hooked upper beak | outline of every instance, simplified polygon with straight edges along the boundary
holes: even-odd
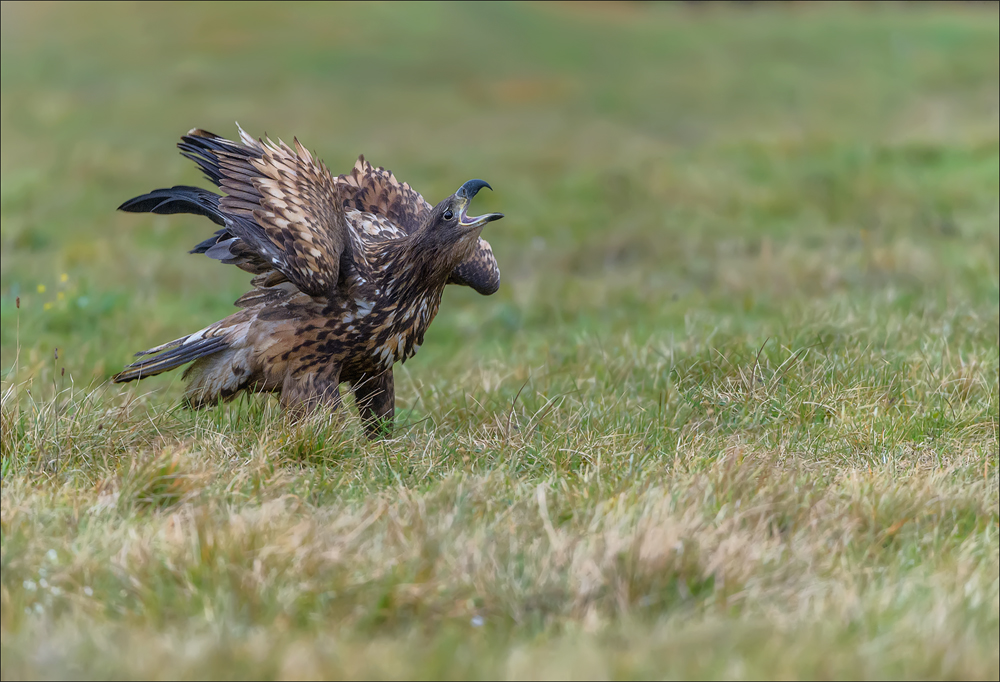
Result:
[[[473,179],[463,184],[460,189],[456,192],[455,197],[463,201],[459,222],[460,225],[465,228],[471,228],[480,227],[491,221],[498,220],[505,216],[500,213],[492,213],[479,216],[467,216],[466,212],[471,201],[480,190],[484,187],[489,188],[492,192],[492,188],[487,182],[477,179]]]

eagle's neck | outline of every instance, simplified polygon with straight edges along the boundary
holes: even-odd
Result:
[[[455,243],[448,248],[441,248],[422,240],[413,239],[418,233],[405,240],[400,240],[377,258],[382,265],[372,284],[375,288],[379,319],[391,330],[386,343],[376,349],[376,354],[386,366],[414,355],[422,343],[424,335],[438,311],[445,286],[452,270],[472,253],[472,245]]]
[[[390,253],[385,254],[385,267],[383,271],[387,277],[408,280],[429,294],[433,292],[440,298],[451,272],[473,253],[479,235],[465,235],[460,239],[449,241],[437,238],[420,230],[404,239],[398,240],[393,246]]]

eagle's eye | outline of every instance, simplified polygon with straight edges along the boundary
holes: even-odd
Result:
[[[443,214],[443,219],[447,221],[448,221],[452,220],[454,216],[453,211],[449,209]]]

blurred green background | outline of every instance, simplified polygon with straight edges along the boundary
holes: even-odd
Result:
[[[3,371],[0,628],[4,677],[454,678],[996,678],[998,670],[998,409],[1000,382],[1000,29],[996,3],[635,3],[289,4],[2,4],[0,353]],[[174,145],[193,126],[233,137],[237,119],[250,134],[298,139],[340,174],[363,152],[436,203],[472,177],[491,182],[476,206],[507,215],[486,229],[503,273],[500,291],[491,298],[451,286],[418,356],[396,370],[398,436],[369,444],[355,419],[287,424],[272,401],[256,400],[198,413],[179,409],[180,371],[120,388],[106,382],[133,354],[229,315],[249,276],[187,251],[216,228],[203,217],[119,214],[119,203],[155,188],[206,183]]]
[[[51,370],[54,348],[77,382],[107,379],[138,350],[174,338],[224,316],[248,285],[246,274],[185,252],[214,229],[204,218],[118,214],[118,203],[156,187],[206,183],[173,146],[191,126],[233,137],[237,120],[250,134],[299,139],[338,173],[347,171],[359,153],[393,171],[435,203],[471,176],[486,178],[497,191],[482,197],[482,209],[504,211],[508,217],[487,230],[503,272],[502,290],[490,299],[451,286],[421,353],[407,368],[513,357],[521,347],[558,347],[585,338],[709,335],[714,330],[780,335],[790,319],[822,308],[841,320],[852,309],[909,311],[961,309],[996,319],[998,300],[998,34],[996,5],[869,5],[605,3],[511,4],[2,4],[2,371],[22,378]],[[168,385],[170,375],[143,385]]]

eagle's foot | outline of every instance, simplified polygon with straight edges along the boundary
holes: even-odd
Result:
[[[327,368],[323,371],[313,372],[288,373],[281,388],[280,404],[295,421],[312,413],[318,408],[324,407],[337,412],[343,406],[339,386],[339,368]]]
[[[393,428],[394,414],[394,382],[392,370],[388,369],[377,375],[365,375],[359,380],[352,383],[352,389],[354,393],[360,416],[364,424],[367,437],[371,440],[390,436]]]

